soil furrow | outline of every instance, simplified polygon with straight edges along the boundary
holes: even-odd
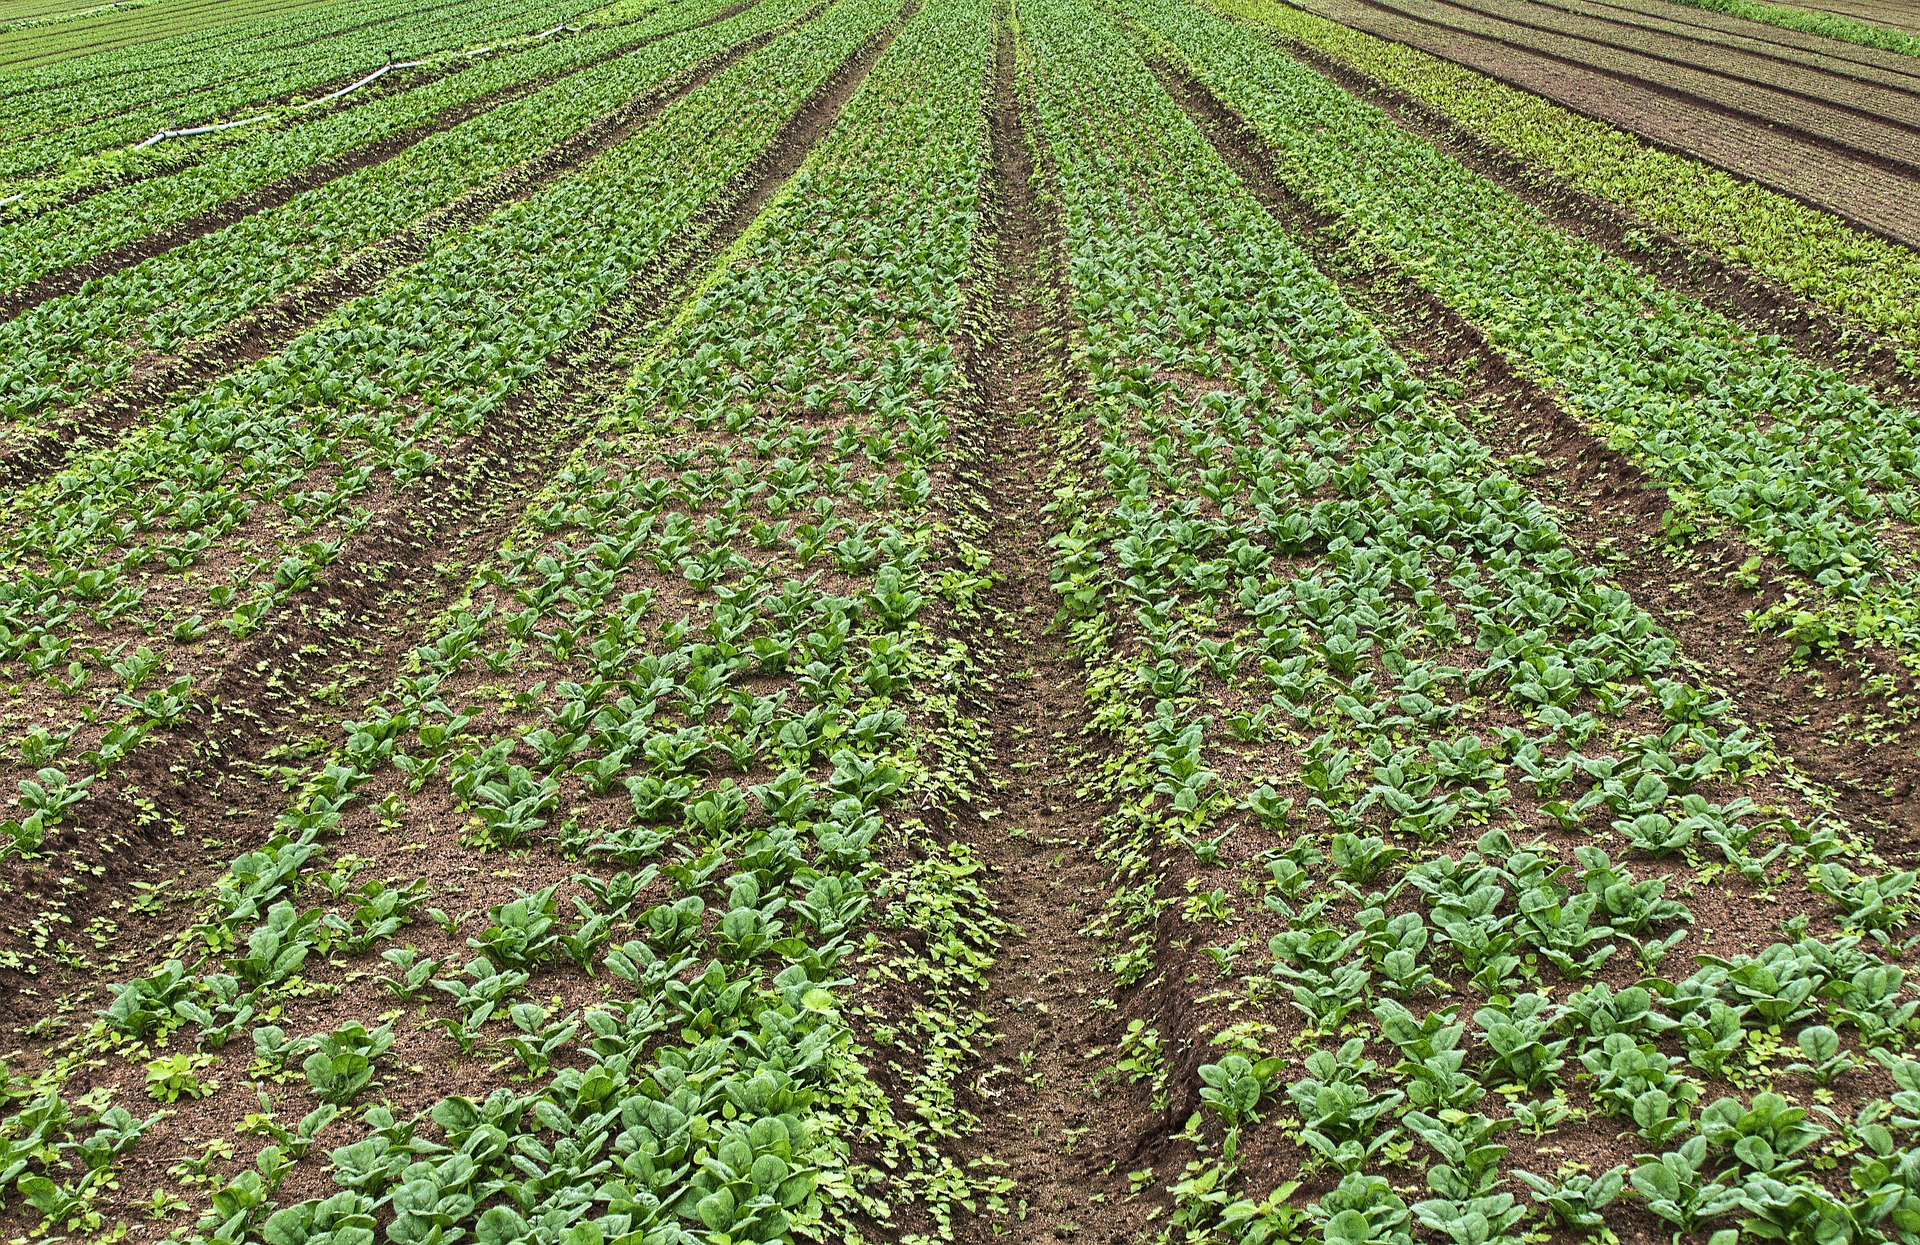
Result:
[[[374,291],[388,277],[423,258],[443,239],[476,224],[502,208],[531,197],[622,142],[672,104],[792,26],[754,35],[583,129],[542,154],[395,235],[357,253],[339,267],[175,355],[156,355],[135,361],[129,381],[55,418],[44,436],[0,457],[0,487],[20,489],[47,477],[78,454],[100,446],[154,416],[166,402],[231,371],[277,353],[340,306]],[[799,20],[803,22],[819,11],[817,5]]]
[[[103,912],[119,913],[121,945],[162,947],[179,924],[179,912],[139,917],[129,903],[135,883],[173,877],[180,895],[211,881],[235,853],[269,838],[284,796],[261,768],[308,739],[330,743],[332,730],[393,679],[432,613],[457,597],[470,563],[491,553],[519,522],[521,504],[540,489],[598,409],[594,399],[621,384],[631,344],[672,314],[702,273],[740,236],[823,136],[918,4],[910,0],[896,19],[861,46],[645,274],[595,317],[574,348],[506,402],[487,428],[436,472],[445,487],[429,490],[441,503],[427,513],[412,496],[386,506],[335,563],[348,572],[318,582],[271,616],[258,637],[234,652],[206,692],[214,705],[134,756],[91,801],[90,848],[113,841],[138,845],[137,861],[123,852],[76,864],[80,842],[62,843],[67,855],[5,870],[12,894],[32,903],[30,887],[59,882],[61,873],[99,872],[61,893],[63,919],[78,927]],[[40,1009],[16,987],[0,1003],[0,1025],[26,1025]],[[314,694],[345,670],[363,691],[341,705],[320,702]],[[218,828],[224,839],[205,842],[168,831],[169,825]],[[22,974],[0,967],[0,984],[31,984]]]
[[[1896,170],[1837,145],[1755,121],[1739,113],[1663,88],[1625,79],[1593,67],[1489,39],[1436,28],[1357,0],[1290,0],[1302,10],[1380,38],[1413,47],[1537,95],[1589,119],[1629,131],[1659,149],[1691,158],[1836,216],[1891,242],[1920,247],[1920,198],[1911,170]]]
[[[41,278],[16,291],[0,297],[0,318],[11,318],[53,298],[77,292],[88,280],[124,269],[208,235],[248,217],[282,206],[300,195],[363,169],[382,163],[425,140],[491,110],[530,95],[553,84],[683,31],[677,31],[637,40],[570,70],[547,74],[490,93],[443,112],[431,121],[317,164],[221,204],[205,212]],[[722,21],[746,7],[742,2],[686,29],[696,29]]]
[[[1446,38],[1481,38],[1513,51],[1536,55],[1617,81],[1650,89],[1696,106],[1763,124],[1830,147],[1882,168],[1911,176],[1920,166],[1920,145],[1912,128],[1899,120],[1807,92],[1759,82],[1708,66],[1609,45],[1591,38],[1498,17],[1446,0],[1432,0],[1432,12],[1416,12],[1411,6],[1426,0],[1355,0],[1359,5],[1441,31]],[[1475,18],[1486,28],[1474,28]]]
[[[1920,405],[1920,377],[1902,365],[1895,345],[1872,332],[1836,322],[1831,313],[1790,290],[1641,221],[1617,205],[1578,190],[1467,129],[1416,98],[1382,84],[1318,50],[1287,41],[1288,51],[1336,86],[1386,113],[1401,127],[1424,138],[1451,157],[1535,208],[1557,229],[1573,234],[1754,332],[1781,336],[1801,356],[1826,365],[1908,404]]]
[[[1920,810],[1906,758],[1920,738],[1913,724],[1903,724],[1879,747],[1849,726],[1889,712],[1886,703],[1863,686],[1871,676],[1890,676],[1893,687],[1907,685],[1902,666],[1878,650],[1856,654],[1859,667],[1794,660],[1795,641],[1775,633],[1750,632],[1742,615],[1777,601],[1800,577],[1771,555],[1759,554],[1761,588],[1745,589],[1728,578],[1759,551],[1734,539],[1708,537],[1677,547],[1663,534],[1666,488],[1600,439],[1545,386],[1513,367],[1476,329],[1388,262],[1343,244],[1336,224],[1291,193],[1275,174],[1265,140],[1199,82],[1165,63],[1156,66],[1171,93],[1256,197],[1437,393],[1448,393],[1487,442],[1522,460],[1529,487],[1557,511],[1568,541],[1611,574],[1681,645],[1682,655],[1731,696],[1737,713],[1766,728],[1800,773],[1836,793],[1839,813],[1879,829],[1879,847],[1889,858],[1910,859],[1920,847]]]
[[[1094,852],[1104,808],[1077,791],[1085,775],[1075,755],[1088,746],[1084,684],[1079,664],[1049,624],[1057,613],[1044,515],[1059,454],[1057,405],[1066,381],[1068,308],[1059,228],[1035,184],[1035,160],[1017,90],[1013,39],[1003,28],[989,119],[993,178],[989,198],[994,243],[984,345],[967,356],[987,447],[979,492],[987,507],[977,517],[998,578],[991,596],[995,632],[984,641],[1000,674],[986,715],[992,726],[995,807],[964,828],[994,870],[997,911],[1015,928],[995,966],[986,1006],[996,1025],[992,1053],[969,1087],[970,1106],[984,1123],[969,1149],[999,1161],[1016,1184],[1008,1196],[1018,1241],[1056,1237],[1111,1243],[1142,1238],[1150,1223],[1144,1204],[1130,1200],[1121,1161],[1141,1147],[1146,1090],[1117,1082],[1100,1088],[1097,1078],[1126,1023],[1100,989],[1112,980],[1080,928],[1099,911],[1110,880]]]

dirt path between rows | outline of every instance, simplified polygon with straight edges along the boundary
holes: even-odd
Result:
[[[1125,1023],[1107,997],[1113,980],[1080,929],[1101,907],[1110,879],[1093,851],[1105,806],[1083,795],[1086,713],[1082,671],[1051,624],[1057,613],[1045,516],[1058,455],[1055,404],[1064,384],[1066,318],[1057,227],[1035,185],[1035,163],[1017,87],[1013,38],[1003,26],[989,107],[992,171],[989,219],[995,237],[986,345],[968,359],[988,446],[981,469],[987,544],[998,579],[990,598],[997,631],[986,642],[999,676],[986,710],[991,723],[996,806],[969,819],[978,850],[994,869],[997,911],[1014,928],[995,966],[984,1005],[994,1022],[995,1044],[967,1094],[983,1125],[967,1146],[969,1157],[991,1156],[1013,1182],[1009,1219],[976,1223],[1019,1242],[1064,1239],[1115,1245],[1147,1234],[1149,1201],[1127,1198],[1145,1095],[1125,1085],[1097,1085]]]

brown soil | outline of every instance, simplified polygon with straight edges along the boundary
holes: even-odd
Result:
[[[255,782],[256,770],[289,743],[328,738],[347,712],[310,694],[346,669],[368,694],[389,683],[434,611],[457,595],[462,582],[439,583],[440,567],[464,568],[495,547],[519,519],[522,502],[546,483],[549,471],[571,450],[593,405],[587,398],[625,378],[622,349],[670,314],[699,275],[740,235],[826,132],[914,8],[911,1],[898,18],[866,42],[775,136],[765,150],[620,298],[601,312],[572,351],[508,401],[486,430],[437,469],[439,506],[424,514],[412,499],[390,504],[334,564],[340,569],[269,617],[259,636],[226,659],[211,686],[218,705],[133,754],[110,790],[90,796],[91,843],[69,843],[61,858],[9,869],[12,916],[29,888],[58,893],[64,921],[77,930],[98,914],[121,913],[120,946],[162,948],[181,924],[179,911],[139,918],[129,906],[136,883],[170,875],[177,895],[208,884],[237,852],[267,841],[283,798],[270,784]],[[11,991],[0,1007],[0,1026],[28,1024],[46,1004]],[[168,826],[220,827],[221,841],[201,846]],[[82,884],[65,885],[59,875],[94,871]],[[21,974],[4,970],[0,980],[30,985]],[[113,843],[134,844],[135,852],[114,852]],[[346,702],[356,709],[366,692]]]
[[[1920,79],[1920,58],[1809,34],[1660,0],[1541,0],[1560,8],[1716,43],[1762,52],[1798,63],[1815,65],[1844,74],[1911,90]]]
[[[563,79],[669,36],[662,34],[621,46],[564,73],[549,73],[495,91],[440,113],[435,119],[308,168],[223,203],[214,208],[39,279],[0,298],[0,318],[10,318],[55,297],[76,292],[87,280],[124,269],[224,228],[251,215],[279,207],[302,194],[357,171],[383,162],[416,144],[497,107],[525,97]],[[706,26],[728,18],[747,6],[743,3],[728,8],[693,27]]]
[[[782,33],[778,29],[750,37],[604,117],[400,233],[355,254],[346,263],[176,355],[150,355],[134,362],[128,382],[50,421],[54,435],[37,438],[0,456],[0,486],[21,489],[57,471],[70,459],[148,421],[168,401],[233,370],[275,354],[338,307],[377,288],[386,278],[428,254],[440,240],[482,221],[498,209],[531,196],[619,144],[670,105]]]
[[[1529,487],[1557,510],[1568,541],[1588,559],[1604,567],[1679,643],[1684,657],[1731,696],[1737,715],[1768,730],[1777,748],[1798,770],[1841,797],[1841,815],[1862,821],[1889,860],[1907,860],[1920,851],[1920,802],[1914,798],[1908,758],[1920,734],[1912,723],[1893,724],[1894,737],[1878,746],[1848,724],[1890,713],[1884,700],[1864,691],[1865,676],[1890,673],[1899,687],[1908,685],[1902,666],[1884,653],[1860,653],[1860,668],[1818,661],[1806,668],[1793,660],[1794,642],[1777,634],[1749,632],[1742,614],[1772,603],[1800,578],[1770,555],[1761,555],[1761,589],[1742,589],[1727,578],[1757,551],[1732,539],[1708,538],[1677,547],[1662,534],[1666,492],[1625,456],[1610,449],[1541,385],[1514,368],[1471,325],[1389,265],[1344,247],[1332,222],[1290,193],[1275,175],[1264,140],[1234,112],[1190,78],[1162,66],[1169,89],[1250,189],[1356,306],[1366,309],[1396,349],[1438,393],[1457,385],[1457,406],[1475,416],[1483,440],[1527,461]]]
[[[1631,131],[1657,147],[1683,154],[1838,216],[1887,239],[1920,247],[1920,179],[1907,169],[1667,87],[1641,81],[1576,60],[1420,20],[1361,0],[1296,0],[1302,9],[1373,35],[1406,44],[1539,95],[1584,116]]]
[[[1875,334],[1836,322],[1830,313],[1776,283],[1640,221],[1618,205],[1576,189],[1460,125],[1418,99],[1385,85],[1317,50],[1287,41],[1288,50],[1330,81],[1377,108],[1454,159],[1535,208],[1556,229],[1585,240],[1753,332],[1780,336],[1801,357],[1829,366],[1856,381],[1880,389],[1898,401],[1920,406],[1920,377],[1902,364],[1896,346]]]
[[[1803,0],[1802,7],[1854,18],[1913,35],[1920,35],[1920,6],[1903,0]]]
[[[1064,380],[1067,313],[1057,224],[1036,185],[1035,161],[1016,84],[1013,38],[1003,26],[989,119],[993,169],[988,199],[993,240],[983,344],[967,356],[968,374],[978,398],[986,448],[978,489],[981,507],[968,517],[994,560],[993,631],[981,641],[1002,674],[983,715],[992,723],[995,806],[963,819],[962,829],[994,870],[997,912],[1014,927],[994,968],[986,1007],[994,1022],[994,1048],[968,1086],[968,1105],[983,1122],[966,1146],[970,1157],[992,1156],[1016,1185],[1007,1198],[1012,1218],[994,1226],[1017,1242],[1068,1238],[1104,1244],[1142,1239],[1149,1228],[1148,1203],[1130,1199],[1124,1165],[1138,1166],[1139,1126],[1147,1121],[1146,1088],[1102,1083],[1126,1020],[1100,989],[1109,978],[1080,927],[1099,912],[1108,888],[1108,874],[1094,853],[1104,807],[1076,791],[1086,775],[1076,762],[1087,726],[1082,673],[1061,637],[1049,628],[1058,604],[1049,582],[1048,526],[1041,519],[1055,481],[1057,404]]]
[[[1728,36],[1707,33],[1662,31],[1648,22],[1601,12],[1589,13],[1575,0],[1551,4],[1515,4],[1508,0],[1440,0],[1446,11],[1498,21],[1504,25],[1585,44],[1602,53],[1623,52],[1684,71],[1693,71],[1790,95],[1815,105],[1829,105],[1872,120],[1884,120],[1910,130],[1920,121],[1920,99],[1915,96],[1916,83],[1909,73],[1872,73],[1807,52],[1760,45],[1749,47]]]

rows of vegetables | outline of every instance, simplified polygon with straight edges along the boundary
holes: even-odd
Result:
[[[52,794],[29,815],[0,827],[16,852],[40,850],[90,784],[117,774],[148,733],[178,724],[195,698],[217,694],[239,659],[230,642],[268,633],[328,602],[301,595],[360,564],[467,473],[487,448],[481,431],[526,381],[640,277],[685,249],[737,192],[736,181],[815,90],[882,19],[872,3],[841,6],[734,64],[664,110],[656,122],[561,181],[454,237],[375,293],[345,306],[276,355],[238,370],[8,501],[10,536],[1,540],[7,659],[51,680],[24,688],[9,709],[36,726],[23,756],[30,779]]]
[[[399,153],[0,324],[8,437],[47,436],[72,406],[411,227],[424,253],[296,338],[95,444],[83,440],[0,509],[0,660],[5,669],[4,970],[28,1046],[0,1068],[0,1211],[12,1236],[320,1245],[734,1245],[749,1241],[928,1241],[1023,1231],[1027,1190],[992,1158],[999,1119],[971,1095],[1008,1068],[987,1013],[1010,983],[984,842],[1009,765],[992,755],[997,660],[1044,622],[996,617],[983,476],[999,451],[970,377],[999,346],[983,291],[1011,282],[1071,328],[1040,424],[1058,441],[1051,577],[1092,720],[1082,789],[1108,876],[1083,926],[1103,969],[1085,988],[1085,1099],[1164,1241],[1398,1245],[1737,1233],[1795,1242],[1920,1241],[1920,1003],[1904,974],[1916,875],[1730,702],[1322,273],[1166,90],[1179,77],[1244,116],[1288,190],[1433,291],[1671,488],[1678,517],[1727,525],[1800,578],[1773,625],[1834,651],[1856,637],[1915,660],[1920,611],[1902,532],[1913,497],[1913,413],[1734,325],[1575,239],[1288,57],[1268,35],[1191,0],[645,0],[577,16],[582,28],[8,225],[45,239],[8,289],[135,235],[110,207],[169,219],[495,92],[557,75]],[[405,638],[405,660],[328,684],[279,746],[223,755],[262,707],[230,693],[277,662],[276,634],[353,648],[374,622]],[[89,925],[104,971],[68,918],[128,821],[150,838],[198,836],[215,865],[132,903],[156,947],[121,945],[105,915]],[[1013,72],[1053,257],[1030,273],[995,272],[987,92]],[[244,771],[221,826],[152,803],[149,778]],[[665,101],[590,157],[542,167],[542,155],[660,90]],[[402,546],[447,586],[347,604]],[[482,9],[370,6],[364,29],[463,29]],[[295,38],[249,52],[248,82],[293,81]],[[470,227],[441,213],[515,175],[519,189]],[[100,68],[142,109],[143,59],[118,53]],[[469,526],[458,502],[486,476],[501,525]],[[513,474],[499,460],[530,435],[551,472]]]
[[[1553,520],[1346,305],[1171,101],[1140,55],[1172,45],[1211,81],[1266,63],[1237,30],[1190,7],[1128,0],[1124,21],[1076,0],[1023,4],[1037,122],[1059,200],[1083,396],[1062,410],[1062,452],[1079,467],[1062,497],[1056,585],[1088,672],[1095,723],[1114,743],[1094,790],[1114,801],[1103,844],[1115,891],[1089,933],[1108,941],[1118,999],[1134,1016],[1102,1075],[1146,1089],[1193,1149],[1169,1186],[1169,1231],[1197,1240],[1270,1241],[1307,1231],[1334,1242],[1517,1240],[1536,1231],[1690,1232],[1731,1227],[1790,1241],[1903,1238],[1917,1229],[1912,1000],[1898,936],[1915,875],[1885,868],[1864,838],[1681,662],[1670,639],[1562,539]],[[1342,104],[1324,103],[1328,178],[1356,176],[1368,129],[1342,127]],[[1395,219],[1471,246],[1507,245],[1465,216]],[[1367,181],[1384,198],[1414,191],[1374,154]],[[1322,141],[1307,123],[1285,145],[1304,161]],[[1233,97],[1249,110],[1285,97],[1270,88]]]
[[[9,145],[29,159],[16,173],[41,175],[11,182],[4,197],[22,196],[2,209],[10,219],[0,220],[0,292],[14,293],[49,275],[183,221],[327,161],[349,159],[359,150],[434,123],[450,110],[484,102],[498,92],[591,63],[633,41],[625,19],[594,25],[584,31],[528,42],[490,57],[452,60],[439,73],[428,70],[400,89],[366,92],[313,111],[288,106],[271,122],[135,150],[123,147],[32,154],[33,142]],[[136,142],[167,126],[183,106],[170,100],[154,107],[167,113],[156,125],[144,117],[126,141]],[[456,47],[478,43],[494,31],[485,24],[443,34]],[[387,50],[359,57],[355,76],[381,67]],[[218,119],[235,121],[258,113],[243,105],[236,114],[221,101]],[[308,50],[296,45],[280,55],[297,61]],[[567,14],[548,10],[539,15],[560,23]],[[56,147],[67,140],[64,133],[47,140]]]
[[[1844,321],[1893,341],[1910,355],[1920,343],[1916,290],[1920,290],[1920,259],[1904,247],[1840,224],[1832,216],[1763,187],[1658,148],[1544,99],[1405,45],[1396,44],[1272,0],[1233,0],[1217,7],[1405,93],[1476,136],[1577,189],[1626,210],[1634,219],[1773,280]]]
[[[971,852],[936,832],[974,790],[981,744],[960,700],[974,676],[964,633],[986,579],[940,517],[969,415],[958,355],[985,143],[981,104],[992,24],[979,2],[931,0],[906,22],[827,138],[634,370],[632,381],[413,655],[409,674],[378,694],[310,770],[271,842],[237,859],[171,957],[124,986],[97,1026],[32,1083],[12,1081],[7,1177],[50,1230],[99,1230],[121,1157],[168,1130],[130,1094],[72,1093],[92,1060],[145,1071],[151,1097],[209,1108],[256,1076],[268,1092],[245,1125],[269,1143],[211,1184],[194,1239],[300,1241],[538,1241],[853,1240],[897,1215],[934,1225],[1001,1182],[956,1166],[939,1144],[973,1125],[951,1088],[984,1023],[970,1008],[997,937]],[[802,93],[896,18],[893,4],[851,0],[707,87],[727,117],[751,116],[754,92]],[[549,883],[478,913],[421,919],[457,872],[373,881],[374,865],[426,859],[374,845],[385,834],[461,858],[494,853]],[[428,1057],[461,1067],[463,1092],[396,1114],[391,1077],[401,1059]],[[369,1022],[387,993],[423,1005],[409,1032]],[[302,1016],[363,1017],[307,1035]],[[326,1187],[306,1199],[279,1194],[288,1181]]]
[[[0,124],[9,140],[0,175],[6,181],[61,171],[80,159],[138,144],[159,129],[195,126],[226,119],[262,102],[309,93],[337,79],[351,80],[380,67],[391,53],[403,61],[451,48],[476,47],[485,40],[526,35],[581,16],[582,9],[539,8],[521,15],[501,4],[433,6],[390,4],[352,9],[341,6],[304,22],[283,17],[179,46],[152,47],[126,58],[131,64],[113,64],[114,58],[87,58],[82,64],[22,77],[0,101]],[[9,183],[7,195],[26,187]]]
[[[421,141],[393,157],[326,183],[276,208],[247,216],[224,229],[92,281],[80,292],[49,300],[0,326],[0,411],[12,418],[11,436],[53,435],[44,422],[63,408],[121,384],[140,359],[171,355],[342,264],[349,258],[510,173],[628,104],[740,43],[793,21],[806,5],[763,2],[721,22],[728,0],[692,0],[616,30],[608,37],[648,45],[571,74],[524,98],[503,104]]]
[[[1554,387],[1589,426],[1670,488],[1677,522],[1723,526],[1775,557],[1799,581],[1767,622],[1790,628],[1804,644],[1830,652],[1864,640],[1913,657],[1920,632],[1920,599],[1903,531],[1915,504],[1915,411],[1796,355],[1777,338],[1757,338],[1597,248],[1550,228],[1537,211],[1460,165],[1237,24],[1189,5],[1138,9],[1142,21],[1221,99],[1236,109],[1281,153],[1275,171],[1290,189],[1337,220],[1361,245],[1386,257],[1474,324],[1491,344]]]

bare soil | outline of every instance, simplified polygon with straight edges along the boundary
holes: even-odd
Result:
[[[1676,90],[1608,71],[1574,59],[1419,20],[1364,0],[1298,0],[1300,8],[1381,38],[1404,43],[1541,96],[1582,115],[1633,132],[1655,146],[1682,154],[1832,213],[1878,235],[1909,246],[1920,246],[1920,178],[1909,169]]]
[[[985,1006],[994,1021],[994,1047],[968,1086],[968,1105],[983,1121],[967,1153],[999,1159],[1016,1185],[1009,1197],[1012,1219],[995,1225],[1017,1242],[1068,1239],[1117,1245],[1145,1237],[1151,1203],[1130,1197],[1126,1167],[1140,1167],[1142,1145],[1159,1132],[1143,1087],[1104,1081],[1127,1017],[1103,989],[1112,981],[1080,927],[1099,912],[1109,889],[1108,873],[1095,854],[1104,807],[1079,792],[1087,770],[1076,759],[1090,748],[1082,671],[1051,624],[1057,611],[1044,518],[1059,452],[1055,411],[1065,378],[1067,311],[1058,227],[1044,198],[1017,84],[1012,35],[1003,26],[991,103],[993,279],[985,322],[990,337],[968,359],[988,445],[980,492],[988,507],[977,515],[998,581],[990,597],[995,633],[984,638],[1000,682],[984,713],[992,724],[994,805],[967,819],[968,836],[993,869],[999,914],[1014,927],[995,966]]]

